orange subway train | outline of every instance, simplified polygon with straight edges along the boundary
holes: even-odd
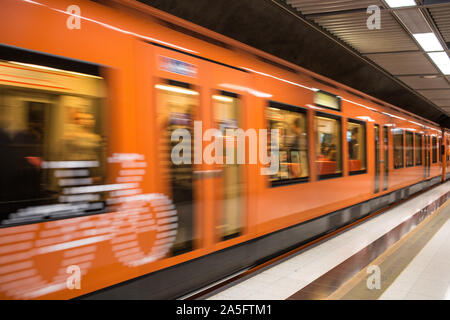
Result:
[[[373,212],[450,178],[449,161],[450,131],[434,123],[280,59],[142,4],[137,1],[116,0],[100,3],[84,0],[2,0],[0,8],[0,299],[170,299],[177,298],[347,225]]]

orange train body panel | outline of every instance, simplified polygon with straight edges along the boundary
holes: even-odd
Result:
[[[191,84],[190,89],[199,93],[194,118],[202,121],[203,131],[214,126],[214,114],[211,97],[221,90],[239,93],[243,129],[267,129],[265,112],[268,100],[304,108],[306,125],[309,129],[307,158],[309,182],[271,188],[267,177],[260,174],[261,164],[244,165],[241,174],[245,186],[243,208],[243,229],[240,236],[221,241],[217,235],[215,213],[225,191],[220,188],[222,178],[214,176],[194,180],[194,249],[175,256],[158,256],[158,234],[140,231],[126,239],[126,229],[137,230],[150,221],[134,215],[132,220],[122,211],[0,228],[0,299],[70,299],[191,260],[208,254],[326,214],[437,176],[445,178],[450,168],[449,156],[450,132],[430,122],[397,110],[340,84],[270,56],[264,57],[298,70],[295,74],[258,60],[254,55],[260,52],[204,29],[131,1],[113,1],[124,5],[117,8],[88,1],[76,1],[81,10],[81,29],[67,29],[68,14],[64,12],[74,1],[39,0],[33,1],[5,0],[0,4],[0,44],[101,65],[107,88],[108,137],[107,158],[113,158],[115,154],[138,154],[146,166],[138,188],[142,194],[167,194],[167,187],[158,151],[158,143],[162,130],[157,108],[158,99],[155,87],[165,79]],[[390,127],[444,138],[445,156],[430,165],[430,173],[424,178],[424,165],[394,169],[394,140]],[[318,176],[335,172],[336,163],[328,160],[316,160],[316,136],[313,132],[316,111],[341,117],[342,176],[321,181]],[[361,170],[361,160],[348,160],[347,129],[348,119],[364,121],[366,130],[366,171],[355,176],[348,172]],[[374,195],[375,175],[375,124],[380,126],[380,148],[385,147],[381,135],[384,126],[389,126],[389,160],[381,151],[380,159],[389,165],[388,189],[383,190],[384,164],[381,164],[379,176],[380,191]],[[191,30],[222,41],[241,50],[229,50],[170,29],[157,22],[157,17],[169,20]],[[342,97],[342,112],[314,105],[315,88]],[[161,68],[162,56],[196,67],[192,74],[178,74]],[[69,265],[79,265],[82,273],[81,289],[69,290],[66,285]],[[107,182],[114,184],[123,169],[118,163],[110,162],[107,166]],[[157,209],[168,199],[159,198],[147,206],[137,208],[157,215]],[[220,169],[216,164],[194,164],[195,172],[213,172]],[[126,246],[140,263],[133,263],[125,258]],[[313,77],[329,82],[330,86],[316,81]],[[205,59],[213,60],[223,64],[214,63]]]

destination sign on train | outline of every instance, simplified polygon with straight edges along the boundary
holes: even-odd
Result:
[[[196,77],[197,75],[197,66],[178,60],[162,56],[160,56],[160,63],[159,61],[160,69],[162,70],[174,73],[191,77]]]

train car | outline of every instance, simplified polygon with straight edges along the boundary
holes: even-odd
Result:
[[[166,299],[177,298],[345,226],[373,212],[450,178],[450,131],[432,122],[275,57],[135,1],[3,0],[0,5],[0,152],[0,299],[135,299]]]

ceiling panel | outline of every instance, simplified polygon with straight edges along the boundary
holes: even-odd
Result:
[[[360,52],[367,53],[401,51],[414,51],[419,49],[418,47],[403,28],[399,26],[397,22],[388,11],[382,11],[381,20],[381,29],[377,29],[371,30],[367,28],[367,20],[368,16],[366,12],[360,12],[334,15],[315,18],[314,21]]]
[[[390,73],[394,75],[405,75],[438,74],[437,68],[425,57],[423,53],[417,52],[412,53],[399,53],[381,54],[377,54],[365,55],[370,59],[382,67]]]
[[[447,90],[418,90],[421,94],[428,98],[432,100],[435,99],[450,99],[450,89],[445,89]]]
[[[372,5],[381,5],[381,1],[377,0],[360,0],[356,1],[352,0],[334,0],[330,1],[304,0],[286,0],[286,3],[299,10],[305,15],[330,12],[351,10],[360,9],[365,9]]]
[[[450,3],[449,5],[432,7],[428,9],[435,22],[437,27],[441,33],[446,42],[450,42]]]
[[[450,90],[450,85],[447,80],[443,77],[428,79],[418,76],[399,76],[398,78],[413,89],[434,89],[449,88]]]
[[[450,99],[433,99],[433,101],[437,106],[442,107],[450,106]]]
[[[414,8],[410,8],[412,9],[407,9],[399,10],[394,13],[405,25],[408,29],[410,33],[424,33],[433,32],[426,20],[422,12]]]

